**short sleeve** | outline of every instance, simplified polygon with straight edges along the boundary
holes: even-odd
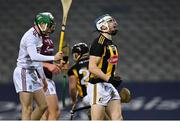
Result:
[[[99,42],[95,40],[92,44],[90,48],[90,57],[91,55],[101,57],[104,52],[104,48],[103,44],[97,43]]]

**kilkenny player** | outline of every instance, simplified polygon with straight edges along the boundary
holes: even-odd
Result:
[[[95,21],[95,26],[97,31],[99,32],[99,36],[92,42],[90,50],[89,65],[89,69],[91,73],[90,78],[87,89],[87,93],[90,100],[91,108],[91,114],[92,120],[103,120],[104,118],[105,110],[111,120],[123,120],[122,115],[120,97],[118,92],[116,89],[121,83],[121,78],[117,76],[115,76],[116,68],[116,67],[118,63],[118,53],[117,46],[114,44],[113,37],[117,33],[118,29],[118,25],[116,21],[113,17],[108,14],[98,17]]]

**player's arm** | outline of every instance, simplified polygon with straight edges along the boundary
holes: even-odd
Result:
[[[45,67],[46,68],[54,74],[58,74],[61,70],[59,66],[55,64],[52,64],[47,62],[43,62],[43,67]]]
[[[69,77],[68,75],[69,83],[69,93],[71,97],[73,106],[75,103],[76,105],[77,91],[77,79],[74,75],[70,75]]]
[[[103,44],[105,43],[100,43],[99,40],[98,41],[94,41],[91,47],[90,52],[89,67],[89,71],[96,76],[101,79],[107,82],[112,84],[114,87],[118,87],[121,83],[122,81],[120,77],[118,76],[109,76],[104,73],[99,67],[98,69],[98,65],[101,59],[104,52],[104,48],[107,46]]]
[[[35,45],[30,45],[32,46],[28,46],[27,49],[28,52],[30,57],[33,61],[49,61],[56,60],[60,60],[61,57],[62,59],[62,53],[58,53],[54,56],[45,56],[41,54],[37,53],[37,50]]]
[[[69,61],[65,62],[67,61],[61,60],[60,63],[56,64],[61,70],[62,71],[66,73],[68,71],[69,67]]]
[[[92,44],[90,50],[89,66],[89,71],[93,74],[99,78],[100,78],[105,81],[108,81],[109,79],[109,77],[102,72],[100,68],[98,68],[98,63],[99,63],[102,56],[104,52],[104,46],[103,44],[98,42],[100,40],[95,40]]]
[[[108,76],[104,73],[101,71],[102,70],[98,68],[98,64],[101,58],[102,57],[90,56],[89,63],[89,71],[93,74],[97,76],[99,78],[107,82],[112,84],[114,87],[118,87],[122,82],[121,77],[117,76]]]
[[[90,56],[89,61],[89,71],[93,74],[95,75],[99,78],[103,79],[104,81],[108,81],[109,80],[109,76],[108,76],[102,72],[100,68],[98,68],[98,64],[101,58],[102,57],[94,56]]]
[[[66,72],[69,68],[69,62],[66,62],[68,63],[64,63],[61,67],[61,70]]]

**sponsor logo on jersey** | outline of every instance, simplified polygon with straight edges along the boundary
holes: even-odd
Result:
[[[116,55],[114,55],[108,59],[108,62],[112,64],[117,64],[118,62],[118,56]]]

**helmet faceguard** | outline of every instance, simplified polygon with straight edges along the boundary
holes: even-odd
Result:
[[[76,61],[79,60],[82,56],[87,55],[88,55],[89,51],[89,49],[87,45],[88,44],[82,43],[77,43],[79,44],[75,44],[72,49],[72,52],[73,56],[76,56],[72,58]]]
[[[50,33],[54,32],[55,28],[55,23],[54,18],[52,14],[48,12],[42,12],[44,13],[40,13],[36,15],[34,23],[36,24],[34,25],[37,25],[39,29],[42,34],[46,34],[47,32],[48,27],[50,29]],[[45,24],[44,25],[42,28],[41,24]]]
[[[113,17],[108,14],[104,14],[106,15],[103,15],[99,17],[95,20],[95,26],[97,30],[101,32],[110,34],[111,35],[115,35],[116,34],[118,30],[117,25],[118,25],[116,21]],[[114,25],[113,26],[114,29],[112,31],[109,25],[110,22],[113,22]]]

